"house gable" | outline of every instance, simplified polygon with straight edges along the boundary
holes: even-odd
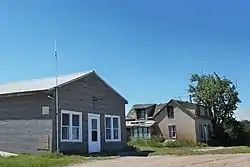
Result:
[[[195,120],[189,115],[180,108],[180,106],[173,101],[170,100],[167,105],[168,106],[173,106],[174,112],[174,117],[172,118],[168,118],[168,107],[164,107],[161,112],[160,112],[156,115],[154,119],[157,123],[156,134],[160,134],[165,137],[168,138],[169,138],[169,126],[171,126],[175,125],[176,127],[176,131],[177,139],[186,140],[196,140],[195,125]]]
[[[60,142],[60,149],[64,152],[72,150],[78,150],[82,152],[87,152],[88,148],[88,113],[100,115],[100,131],[101,147],[102,151],[120,149],[124,146],[126,138],[125,125],[125,107],[126,101],[112,89],[108,86],[94,73],[87,76],[83,77],[59,87],[58,93],[59,99],[59,111],[64,110],[78,112],[82,112],[82,116],[83,118],[82,122],[83,128],[82,139],[83,143],[77,143],[69,144],[65,142]],[[112,115],[120,117],[121,127],[121,142],[105,142],[105,115]],[[61,121],[59,117],[59,126]]]
[[[105,85],[106,85],[106,87],[113,91],[118,97],[119,95],[119,98],[123,99],[126,105],[128,103],[127,99],[126,99],[112,87],[101,77],[93,70],[93,71],[86,73],[86,74],[79,77],[71,80],[67,82],[63,83],[57,86],[59,87],[59,88],[75,82],[84,78],[88,78],[89,76],[93,76],[93,74],[96,78],[97,79]],[[56,88],[54,87],[49,90],[53,90]]]

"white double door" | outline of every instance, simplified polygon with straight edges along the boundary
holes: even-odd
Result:
[[[101,148],[100,150],[100,115],[98,114],[93,114],[89,113],[88,116],[88,147],[89,153],[91,153],[100,152]]]

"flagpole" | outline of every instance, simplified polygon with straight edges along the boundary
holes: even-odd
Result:
[[[55,75],[56,80],[55,93],[55,97],[56,95],[55,99],[56,107],[55,106],[56,110],[56,139],[57,137],[56,151],[59,152],[59,119],[58,104],[58,61],[56,47],[56,39],[55,41],[54,48],[55,50],[54,51],[56,63],[56,75],[55,73],[56,77]]]

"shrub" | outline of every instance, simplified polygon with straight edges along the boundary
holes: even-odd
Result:
[[[127,143],[131,146],[140,147],[163,147],[162,143],[160,139],[155,137],[150,138],[152,139],[129,139],[131,140]]]

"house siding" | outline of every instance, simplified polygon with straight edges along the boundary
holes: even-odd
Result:
[[[195,120],[188,115],[184,112],[177,106],[172,102],[171,102],[167,105],[169,106],[173,106],[174,108],[174,117],[173,119],[169,119],[167,113],[167,107],[165,107],[157,116],[156,114],[155,120],[157,123],[154,128],[153,136],[159,134],[166,138],[166,139],[170,139],[169,134],[169,130],[168,126],[171,125],[176,125],[176,139],[185,140],[191,140],[196,141],[195,121]]]
[[[0,98],[0,147],[2,151],[7,151],[17,153],[37,153],[47,151],[51,151],[52,129],[51,101],[52,100],[48,98],[47,93],[36,93],[32,95]],[[47,116],[42,114],[42,106],[46,106],[50,107],[50,112]]]
[[[185,103],[185,102],[181,104],[182,106],[183,107],[190,111],[192,114],[196,115],[197,108],[200,107],[200,116],[209,117],[210,115],[208,111],[206,116],[205,110],[206,111],[204,106],[199,105],[195,104]]]
[[[64,110],[69,110],[73,111],[82,112],[82,126],[83,131],[82,136],[83,141],[79,143],[69,142],[61,142],[61,128],[59,128],[59,147],[60,151],[65,152],[81,152],[83,153],[88,152],[88,113],[100,114],[100,127],[101,151],[116,151],[124,148],[126,144],[126,139],[125,116],[125,101],[120,96],[104,83],[93,73],[88,76],[66,85],[59,88],[58,95],[59,93],[59,111]],[[121,130],[121,142],[105,142],[105,127],[104,120],[105,114],[112,115],[116,115],[120,116]],[[55,148],[56,142],[56,132],[55,127],[56,123],[54,120],[53,125],[54,132],[53,135],[53,148]],[[101,100],[93,103],[93,96],[101,98]],[[59,112],[59,127],[61,127],[61,115]],[[55,115],[52,116],[55,117]]]
[[[211,120],[207,119],[203,119],[199,118],[201,119],[196,119],[195,122],[196,131],[197,141],[203,141],[205,140],[201,138],[201,134],[200,127],[198,126],[202,125],[206,125],[206,126],[210,125],[211,129],[211,131],[213,131],[212,126],[213,128]]]

